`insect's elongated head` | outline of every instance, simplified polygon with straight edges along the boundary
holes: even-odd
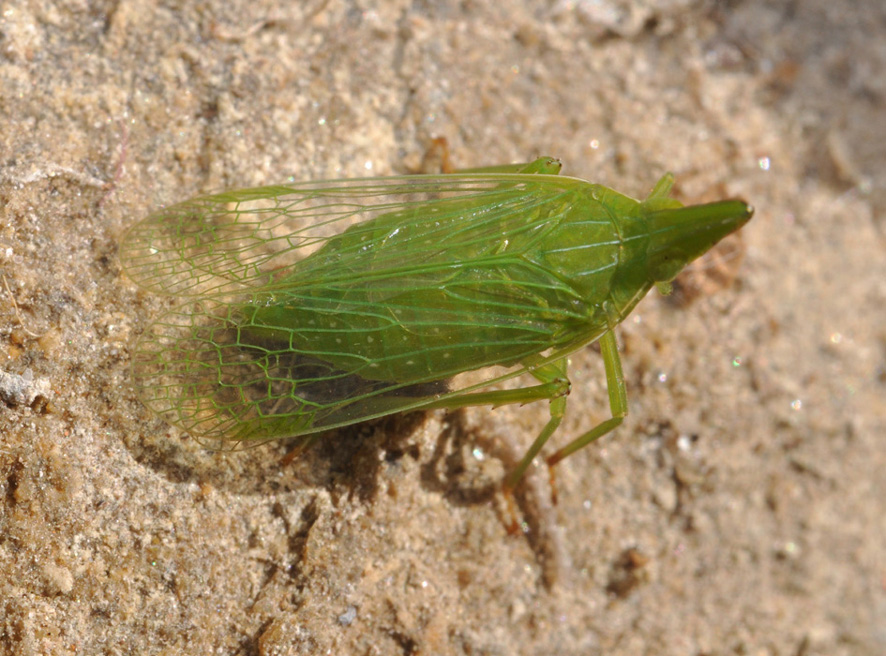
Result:
[[[646,216],[649,233],[649,243],[647,253],[648,273],[651,280],[657,282],[671,281],[688,263],[702,255],[723,238],[742,227],[753,216],[754,208],[741,200],[726,200],[707,204],[654,210],[649,212]]]

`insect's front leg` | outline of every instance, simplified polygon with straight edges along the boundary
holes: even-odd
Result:
[[[610,330],[603,334],[599,341],[605,368],[610,407],[612,417],[600,423],[588,431],[580,435],[551,455],[547,457],[546,461],[548,465],[551,484],[552,499],[556,504],[556,484],[553,467],[562,460],[613,430],[622,423],[628,412],[627,397],[623,371],[614,333]]]

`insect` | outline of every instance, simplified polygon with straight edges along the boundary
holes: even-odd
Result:
[[[550,419],[503,485],[512,491],[564,417],[569,389],[567,355],[598,339],[605,367],[611,416],[547,457],[550,466],[616,428],[628,413],[625,385],[614,330],[654,285],[666,286],[685,265],[750,220],[754,209],[739,199],[686,207],[668,197],[674,177],[665,174],[644,201],[638,201],[603,186],[561,175],[558,160],[542,158],[526,164],[478,169],[452,174],[324,181],[238,190],[203,196],[158,211],[130,229],[120,247],[126,273],[143,289],[174,297],[179,301],[144,332],[133,352],[133,374],[143,402],[169,422],[199,438],[253,442],[297,436],[303,449],[327,430],[401,411],[549,401]],[[537,383],[517,389],[496,389],[499,383],[528,372]]]

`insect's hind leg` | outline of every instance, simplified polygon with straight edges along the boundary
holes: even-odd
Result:
[[[531,370],[532,375],[540,381],[540,385],[508,390],[495,390],[451,396],[421,407],[425,409],[445,408],[454,409],[472,406],[490,405],[494,407],[511,404],[524,404],[542,400],[549,400],[551,407],[551,418],[504,483],[505,492],[510,493],[516,486],[528,467],[561,422],[565,411],[566,400],[570,387],[570,383],[567,377],[567,359],[563,358]]]
[[[448,408],[453,409],[470,406],[485,405],[497,406],[514,403],[523,404],[539,400],[550,400],[550,419],[504,482],[503,489],[509,506],[513,505],[513,492],[532,462],[561,423],[564,416],[570,385],[567,374],[568,363],[567,358],[562,358],[531,370],[532,375],[542,384],[519,389],[479,392],[453,396],[425,406],[425,408]],[[562,460],[613,430],[622,423],[628,412],[626,389],[615,334],[610,330],[603,334],[599,340],[606,374],[610,408],[612,416],[576,438],[546,458],[550,478],[552,499],[556,503],[556,483],[553,467]]]
[[[502,490],[511,520],[509,532],[516,533],[519,527],[513,491],[538,453],[560,424],[564,415],[570,385],[567,375],[567,359],[563,358],[535,368],[531,372],[542,384],[523,388],[508,390],[496,390],[455,395],[425,406],[424,409],[441,408],[457,409],[470,406],[489,405],[496,407],[509,404],[524,404],[541,400],[550,400],[551,415],[549,420],[527,451],[505,480]]]
[[[486,402],[494,405],[512,402],[524,403],[545,398],[550,401],[550,419],[504,482],[505,493],[510,495],[532,462],[561,423],[565,413],[570,384],[568,378],[568,361],[566,357],[531,370],[532,375],[543,384],[519,390],[496,391],[461,397],[461,405],[474,404],[464,402],[477,396],[486,396]],[[610,407],[612,416],[576,438],[546,458],[550,477],[552,498],[556,504],[556,483],[552,468],[562,460],[613,430],[622,423],[628,412],[625,382],[615,334],[611,330],[601,335],[600,342],[606,375]],[[503,395],[497,402],[489,397],[511,393],[512,400],[505,400]]]
[[[610,408],[612,417],[600,423],[588,431],[580,435],[546,458],[550,477],[552,497],[556,504],[556,484],[553,467],[562,460],[610,432],[620,425],[628,413],[627,396],[625,382],[616,340],[614,333],[610,330],[603,334],[599,341],[603,358],[606,375]]]

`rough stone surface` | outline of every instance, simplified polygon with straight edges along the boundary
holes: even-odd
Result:
[[[886,653],[886,452],[881,448],[886,430],[886,150],[886,5],[880,0],[587,2],[244,0],[156,3],[28,0],[3,4],[0,19],[0,371],[25,394],[0,403],[0,656],[42,654],[484,654],[872,655]],[[619,331],[632,414],[616,434],[566,460],[558,469],[559,503],[553,506],[544,476],[532,475],[518,498],[528,534],[509,536],[498,481],[545,421],[545,404],[394,417],[338,431],[288,468],[280,465],[285,443],[232,453],[211,452],[151,415],[138,401],[127,373],[133,339],[169,301],[140,291],[123,275],[115,254],[123,231],[153,208],[206,191],[284,181],[411,172],[434,136],[447,137],[456,163],[467,168],[552,155],[564,160],[564,172],[641,196],[666,169],[676,172],[679,198],[693,202],[740,195],[758,208],[737,245],[685,279],[672,300],[651,294]],[[599,354],[590,347],[573,356],[571,409],[557,442],[606,416],[606,396]]]

